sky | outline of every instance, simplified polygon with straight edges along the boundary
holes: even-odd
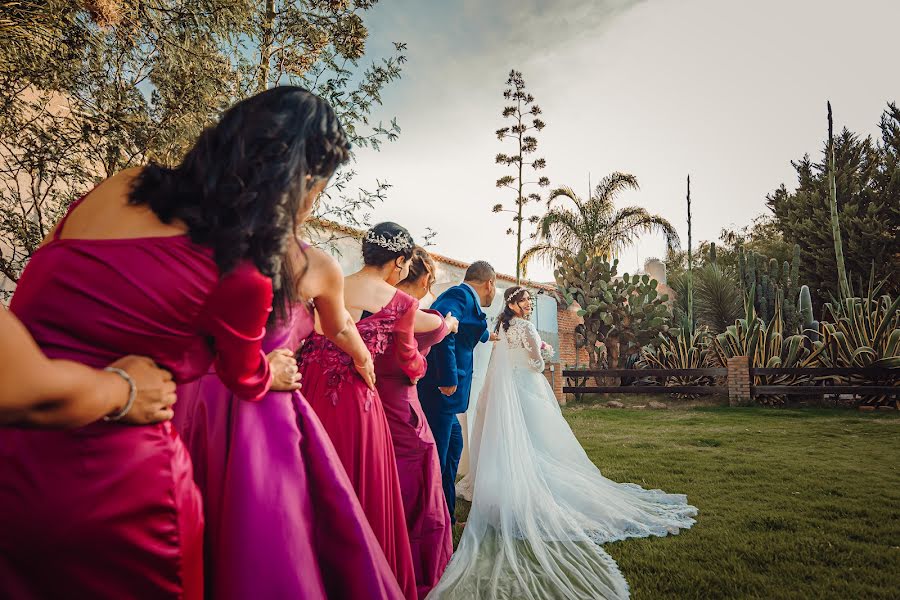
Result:
[[[369,57],[388,55],[395,40],[408,43],[408,60],[401,80],[389,85],[375,119],[397,117],[402,136],[379,151],[361,150],[358,154],[359,185],[372,187],[376,178],[392,184],[386,201],[376,206],[372,223],[392,219],[420,238],[429,226],[438,232],[431,250],[464,261],[487,259],[501,272],[515,273],[515,238],[505,234],[512,215],[491,213],[494,203],[511,203],[513,194],[494,185],[505,169],[493,163],[495,154],[514,150],[496,139],[494,131],[505,124],[501,114],[506,77],[511,67],[521,71],[548,124],[540,134],[538,155],[546,158],[551,187],[568,184],[585,197],[589,178],[594,183],[615,170],[635,174],[642,188],[619,196],[617,206],[639,205],[672,221],[686,245],[685,178],[691,174],[693,240],[715,240],[724,226],[743,226],[765,211],[765,196],[783,183],[793,190],[797,181],[790,161],[809,153],[817,157],[826,134],[826,100],[833,102],[836,128],[846,127],[863,135],[876,134],[878,120],[888,101],[900,101],[900,79],[896,71],[896,27],[900,20],[898,0],[754,0],[381,0],[367,15]],[[665,254],[662,236],[648,235],[622,254],[620,272],[633,271],[648,258]],[[537,264],[529,268],[529,279],[552,280],[551,267]]]

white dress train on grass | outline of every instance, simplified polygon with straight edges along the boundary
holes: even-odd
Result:
[[[473,501],[461,542],[439,584],[427,598],[565,600],[621,599],[629,596],[628,586],[614,560],[599,546],[603,543],[633,537],[664,536],[692,526],[697,511],[683,495],[648,489],[629,483],[621,484],[606,479],[587,456],[564,419],[553,392],[543,373],[544,363],[540,353],[541,340],[532,322],[515,318],[506,332],[501,330],[479,398],[470,451],[470,471],[457,487],[457,495]]]

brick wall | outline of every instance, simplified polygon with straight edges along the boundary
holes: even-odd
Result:
[[[576,362],[575,326],[583,323],[583,320],[577,313],[578,308],[575,306],[567,308],[560,305],[558,312],[559,346],[559,353],[560,361],[563,366],[586,365],[589,361],[586,349],[582,348],[578,350],[578,358]]]
[[[729,398],[729,405],[734,406],[738,406],[750,404],[752,400],[751,395],[751,384],[749,368],[749,361],[747,356],[738,356],[726,359],[728,392]]]

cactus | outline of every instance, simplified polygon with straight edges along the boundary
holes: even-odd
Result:
[[[808,286],[804,285],[800,288],[799,297],[799,309],[802,329],[802,333],[808,337],[814,342],[819,340],[819,322],[814,319],[810,291]]]
[[[829,194],[829,202],[832,232],[836,258],[839,288],[842,299],[851,297],[851,292],[845,266],[839,220],[839,212],[837,204],[835,177],[835,157],[833,135],[833,127],[832,108],[829,100],[827,104],[828,132],[828,161],[827,178]]]
[[[790,262],[784,261],[782,268],[782,279],[784,286],[784,290],[785,298],[791,299],[795,298],[799,294],[799,290],[796,285],[796,281],[793,277]],[[782,307],[784,324],[786,331],[793,332],[799,327],[799,322],[797,314],[797,306],[795,302],[791,300],[783,303]]]
[[[606,360],[610,368],[619,368],[640,351],[642,347],[656,343],[659,333],[668,329],[668,296],[657,291],[658,281],[647,276],[625,274],[617,279],[618,259],[608,263],[604,258],[588,256],[582,253],[573,257],[564,257],[559,262],[555,274],[560,293],[568,304],[577,303],[580,307],[578,313],[584,320],[584,327],[580,329],[581,344],[589,350],[591,368],[597,368]]]
[[[708,261],[711,264],[717,264],[717,254],[716,245],[714,242],[710,244],[709,250]]]
[[[785,331],[792,333],[797,331],[800,325],[798,312],[794,299],[799,295],[799,246],[795,245],[792,261],[785,261],[780,264],[776,260],[751,251],[739,250],[738,264],[739,268],[739,277],[746,296],[752,299],[756,314],[767,323],[775,316],[776,307],[781,314]]]

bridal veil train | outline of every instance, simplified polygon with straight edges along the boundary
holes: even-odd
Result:
[[[567,600],[628,598],[628,586],[613,559],[599,546],[603,543],[633,537],[664,536],[692,526],[697,511],[683,495],[648,489],[629,483],[621,484],[606,479],[587,456],[564,419],[549,383],[543,375],[544,361],[540,354],[541,341],[533,324],[514,317],[496,345],[478,403],[472,439],[469,474],[458,485],[457,494],[473,501],[467,523],[457,551],[440,582],[428,598]]]

